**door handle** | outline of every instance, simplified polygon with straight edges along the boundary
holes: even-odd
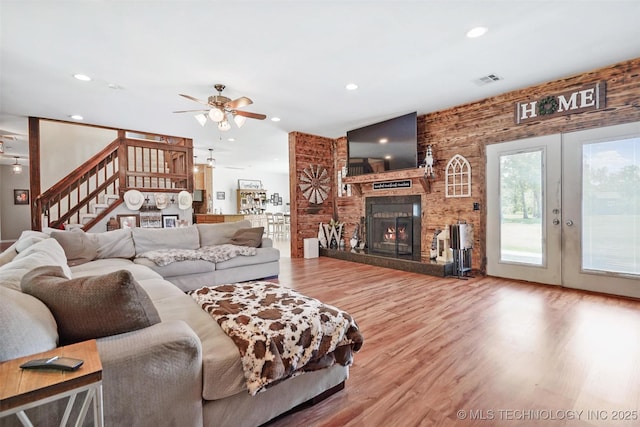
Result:
[[[566,223],[567,226],[573,226],[573,221],[571,220],[567,220]]]

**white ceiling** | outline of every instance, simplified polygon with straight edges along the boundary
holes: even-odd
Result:
[[[193,1],[75,0],[62,1],[0,0],[0,134],[13,133],[23,135],[5,144],[6,155],[27,155],[27,116],[67,120],[71,114],[82,114],[85,123],[175,135],[193,138],[199,163],[204,161],[213,147],[218,167],[244,168],[288,173],[288,131],[299,131],[330,137],[344,136],[348,130],[414,111],[423,114],[640,57],[640,1],[515,1],[444,1]],[[226,97],[248,96],[255,102],[243,110],[267,114],[265,121],[248,120],[243,128],[221,133],[210,122],[203,129],[190,114],[173,114],[175,110],[197,109],[200,105],[177,95],[182,92],[203,100],[214,93],[213,84],[224,83]],[[468,39],[465,32],[479,24],[490,28],[486,36]],[[485,86],[478,85],[475,80],[492,73],[504,79]],[[80,82],[71,76],[81,72],[94,78],[90,83]],[[357,91],[344,90],[349,81],[360,85]],[[277,123],[270,120],[274,115],[282,119]]]

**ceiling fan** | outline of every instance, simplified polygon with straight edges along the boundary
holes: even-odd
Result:
[[[181,96],[207,106],[207,109],[174,111],[174,113],[199,112],[199,114],[194,117],[203,127],[206,123],[207,116],[213,121],[217,123],[218,129],[222,131],[226,131],[232,128],[227,117],[231,117],[236,125],[240,128],[245,122],[246,118],[264,120],[267,115],[238,110],[253,103],[251,99],[243,96],[234,100],[222,95],[222,91],[226,88],[224,84],[217,84],[213,87],[218,91],[218,95],[213,95],[208,97],[208,101],[203,101],[189,95],[179,94]]]

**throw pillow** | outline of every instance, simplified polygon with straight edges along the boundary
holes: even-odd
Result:
[[[63,247],[67,260],[67,264],[70,266],[79,265],[94,260],[97,256],[98,245],[94,240],[89,238],[84,231],[80,230],[75,231],[52,231],[51,236]]]
[[[30,230],[26,230],[21,233],[19,238],[16,242],[15,250],[19,253],[22,252],[31,246],[46,239],[50,237],[47,233],[39,232]]]
[[[157,311],[148,295],[127,270],[122,270],[98,276],[91,276],[67,279],[60,268],[55,266],[46,266],[34,269],[25,275],[21,282],[23,292],[33,295],[46,304],[56,320],[61,345],[128,332],[144,328],[160,322],[160,318]]]
[[[257,248],[261,246],[262,242],[262,238],[264,231],[264,227],[255,227],[253,228],[246,228],[237,230],[231,239],[231,243],[235,245],[253,247]]]

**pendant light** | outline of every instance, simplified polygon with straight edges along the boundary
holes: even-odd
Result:
[[[16,156],[15,158],[15,162],[12,166],[12,173],[14,174],[18,174],[22,173],[23,169],[22,164],[21,166],[18,162],[19,157]]]

